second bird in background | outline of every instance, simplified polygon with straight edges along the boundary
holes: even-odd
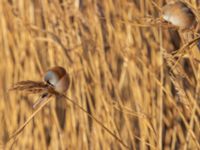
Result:
[[[172,2],[166,5],[162,8],[162,18],[166,21],[184,30],[193,29],[196,25],[197,24],[196,17],[192,10],[184,3],[180,1],[174,1],[176,2]]]

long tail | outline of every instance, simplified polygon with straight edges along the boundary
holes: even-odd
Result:
[[[63,96],[59,95],[57,95],[56,98],[56,106],[55,110],[56,108],[56,113],[58,120],[60,126],[62,130],[64,130],[66,121],[66,104]]]

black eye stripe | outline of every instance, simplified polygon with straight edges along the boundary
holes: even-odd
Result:
[[[47,82],[46,80],[47,84],[49,84],[49,85],[54,87],[55,86],[48,81]]]

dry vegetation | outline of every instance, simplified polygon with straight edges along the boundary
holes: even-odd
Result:
[[[0,121],[0,149],[36,149],[49,149],[53,150],[60,149],[89,149],[93,150],[108,149],[126,149],[126,147],[100,125],[74,104],[64,101],[61,106],[57,106],[54,98],[35,115],[18,136],[8,141],[9,137],[35,112],[32,106],[38,95],[28,95],[23,92],[7,92],[14,83],[24,80],[30,80],[41,81],[43,73],[50,67],[57,65],[65,67],[70,74],[71,80],[71,85],[66,95],[85,109],[118,137],[131,149],[168,149],[195,150],[200,149],[200,55],[198,47],[194,44],[186,45],[184,50],[180,49],[192,39],[185,38],[184,33],[175,30],[162,27],[153,23],[153,18],[159,17],[159,9],[149,0],[30,0],[0,0]],[[188,0],[189,4],[197,11],[198,5],[197,0]],[[163,0],[155,0],[156,4],[161,7],[167,2]],[[57,117],[58,109],[66,110],[65,115]],[[62,126],[58,123],[63,121]]]

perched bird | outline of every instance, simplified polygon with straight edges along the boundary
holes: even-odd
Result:
[[[176,26],[183,30],[188,29],[192,29],[197,24],[196,17],[192,10],[184,3],[180,1],[174,1],[176,2],[172,2],[166,5],[162,8],[162,18],[166,21],[171,23],[171,24]]]
[[[69,75],[64,68],[57,66],[50,69],[45,73],[44,77],[44,81],[48,84],[53,87],[55,91],[61,94],[62,94],[67,91],[69,87],[70,81]],[[62,95],[58,95],[60,94],[56,95],[56,113],[58,118],[58,122],[59,122],[61,128],[64,129],[65,121],[66,111],[66,107],[64,103],[64,101]]]
[[[54,66],[56,67],[51,68],[45,73],[43,78],[45,83],[50,87],[57,92],[56,96],[57,96],[61,97],[62,93],[63,95],[65,91],[66,92],[69,87],[70,81],[69,75],[64,68],[59,66]],[[52,95],[48,92],[50,91],[45,91],[35,103],[33,106],[34,107],[35,107],[46,99],[50,97],[48,96],[51,96]]]
[[[68,90],[70,82],[69,74],[68,74],[64,68],[59,66],[54,66],[56,67],[51,68],[45,73],[43,78],[44,80],[43,82],[39,81],[33,81],[29,80],[25,81],[21,81],[13,85],[14,86],[9,89],[11,91],[15,90],[24,91],[28,93],[37,94],[41,95],[40,96],[40,98],[35,102],[36,103],[32,106],[35,107],[46,99],[47,99],[52,96],[61,97],[62,97],[64,93]]]
[[[40,96],[38,100],[34,103],[33,107],[35,107],[46,100],[53,96],[56,98],[56,113],[60,127],[61,127],[63,130],[65,126],[66,114],[66,107],[64,99],[65,99],[64,93],[68,90],[70,82],[69,74],[68,74],[64,68],[59,66],[55,66],[55,67],[49,69],[44,75],[44,78],[43,76],[44,81],[33,81],[29,80],[23,81],[18,82],[12,86],[9,90],[10,91],[23,91],[30,94],[39,94]],[[19,131],[20,132],[21,128]]]
[[[61,128],[64,129],[65,122],[66,110],[65,102],[63,99],[62,94],[63,94],[67,91],[69,87],[70,81],[69,75],[63,67],[57,66],[52,68],[51,68],[45,73],[43,78],[45,83],[49,86],[53,88],[58,94],[54,95],[56,96],[56,113],[58,118],[58,122],[59,122]],[[33,107],[35,107],[42,102],[47,99],[50,95],[48,92],[47,93],[43,93],[40,97],[36,102]]]

